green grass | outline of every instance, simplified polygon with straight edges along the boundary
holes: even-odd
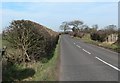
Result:
[[[12,65],[7,65],[7,66],[4,70],[3,72],[4,76],[3,75],[4,79],[4,80],[15,81],[13,80],[20,81],[57,81],[58,79],[58,75],[59,67],[58,69],[59,61],[59,49],[60,47],[59,42],[56,46],[56,47],[52,55],[53,56],[50,60],[44,59],[44,63],[40,61],[36,62],[32,63],[34,62],[28,63],[23,63],[19,65],[17,64],[15,64],[11,66]],[[9,47],[9,51],[12,52],[13,52],[14,49],[13,49]],[[5,42],[4,41],[4,45],[6,45],[9,43]]]
[[[117,44],[102,43],[97,41],[91,40],[90,35],[91,34],[87,34],[82,38],[81,39],[86,43],[87,43],[99,46],[109,49],[113,51],[117,51],[116,52],[120,51],[120,46],[119,48]]]
[[[51,60],[50,60],[46,63],[41,64],[41,63],[36,64],[35,66],[37,71],[36,72],[36,73],[32,79],[32,81],[57,81],[58,79],[58,70],[59,56],[59,47],[60,47],[58,42],[58,46],[57,44],[55,51],[54,50],[54,54]]]

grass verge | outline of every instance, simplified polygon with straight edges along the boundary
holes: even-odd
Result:
[[[58,43],[55,50],[53,54],[54,54],[52,58],[53,59],[51,59],[46,63],[41,64],[39,63],[36,65],[35,66],[36,70],[37,69],[36,73],[33,78],[32,81],[57,81],[58,80],[59,70],[58,66],[59,64],[59,51],[60,47],[59,42]]]
[[[105,43],[104,41],[104,43],[92,40],[91,41],[90,34],[86,34],[83,38],[79,38],[80,39],[84,41],[86,43],[92,44],[95,45],[108,49],[116,52],[120,52],[120,46],[117,44],[113,44]],[[77,38],[77,39],[78,39],[78,38]]]
[[[11,81],[56,81],[58,80],[59,70],[58,66],[59,64],[59,51],[60,47],[59,43],[60,43],[59,41],[58,44],[57,44],[55,49],[52,54],[54,55],[52,55],[53,57],[49,60],[44,62],[44,63],[39,61],[37,62],[25,63],[18,65],[19,64],[12,65],[14,66],[9,65],[4,69],[3,73],[4,77],[3,75],[5,82],[6,80]],[[4,45],[6,45],[5,41],[3,44]]]

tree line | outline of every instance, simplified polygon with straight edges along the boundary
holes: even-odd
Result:
[[[118,30],[116,25],[109,25],[103,28],[104,29],[99,29],[99,26],[96,24],[91,27],[87,26],[89,25],[84,24],[84,22],[79,20],[72,20],[74,21],[66,22],[68,21],[62,22],[61,26],[60,24],[60,29],[65,31],[64,32],[64,33],[68,33],[69,31],[69,34],[75,36],[73,37],[78,37],[82,38],[85,34],[90,34],[91,39],[96,41],[103,42],[107,39],[107,36],[111,34],[116,34],[114,33],[118,34]],[[70,31],[71,29],[72,31],[73,32]]]

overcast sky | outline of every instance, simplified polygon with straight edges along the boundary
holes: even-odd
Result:
[[[9,23],[13,20],[24,19],[33,21],[48,27],[56,31],[59,31],[59,27],[62,22],[65,21],[80,20],[81,20],[86,24],[90,26],[91,26],[94,24],[98,24],[100,28],[102,28],[110,24],[113,24],[118,25],[118,3],[116,2],[81,2],[13,2],[6,2],[10,0],[4,0],[7,1],[2,3],[2,7],[0,7],[0,14],[2,14],[2,28],[4,28],[9,25]],[[115,0],[110,0],[113,1],[117,1]],[[36,1],[38,0],[33,0]],[[50,0],[53,1],[55,0]],[[89,0],[85,0],[87,1]],[[78,0],[75,0],[76,1]]]

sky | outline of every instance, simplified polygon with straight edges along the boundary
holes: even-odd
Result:
[[[118,2],[120,0],[2,0],[2,2]]]
[[[2,17],[2,22],[0,22],[0,25],[2,25],[2,29],[1,30],[8,26],[12,20],[22,20],[22,19],[26,20],[30,20],[38,23],[43,25],[56,31],[60,31],[59,28],[60,24],[64,21],[80,20],[82,21],[89,26],[91,26],[95,24],[98,24],[99,27],[102,28],[108,25],[113,24],[118,25],[118,2],[92,2],[93,0],[90,2],[82,2],[83,1],[79,2],[71,2],[58,2],[54,2],[54,0],[51,0],[51,2],[43,2],[37,2],[37,0],[34,0],[34,2],[14,2],[14,0],[10,2],[7,2],[10,0],[4,0],[6,1],[2,2],[2,6],[0,6],[0,14]],[[110,1],[114,1],[116,0],[112,0]]]

